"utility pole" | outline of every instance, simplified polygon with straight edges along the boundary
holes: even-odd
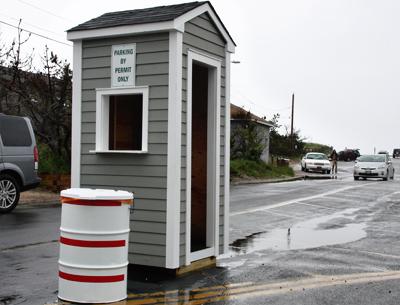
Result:
[[[291,148],[293,152],[294,150],[294,129],[293,125],[294,117],[294,92],[292,95],[292,101],[291,118],[291,136],[290,134],[291,140]]]

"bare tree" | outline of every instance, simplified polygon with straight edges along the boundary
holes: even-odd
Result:
[[[30,34],[24,36],[22,30],[18,28],[18,35],[10,45],[0,46],[0,111],[8,114],[28,116],[32,121],[39,142],[48,146],[52,153],[68,164],[70,159],[71,125],[72,73],[69,63],[60,59],[46,47],[43,54],[40,67],[33,67],[34,49],[27,53],[23,50],[30,37]]]

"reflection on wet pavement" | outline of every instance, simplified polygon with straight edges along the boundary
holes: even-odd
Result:
[[[400,279],[400,271],[385,271],[383,272],[361,273],[330,276],[320,275],[293,281],[286,281],[270,283],[255,283],[251,282],[235,283],[191,289],[182,289],[149,293],[129,294],[127,300],[115,303],[112,305],[130,305],[149,304],[147,305],[176,304],[196,305],[205,304],[213,304],[224,301],[245,300],[246,304],[258,304],[248,300],[252,298],[263,297],[298,292],[313,289],[332,286],[349,285],[396,280]]]
[[[237,240],[231,244],[231,251],[230,256],[246,254],[268,249],[277,250],[289,250],[315,248],[317,247],[352,242],[366,237],[366,223],[353,223],[358,209],[347,209],[342,211],[329,215],[319,217],[297,223],[290,228],[280,229],[275,229],[269,232],[262,232],[253,234],[243,239]]]
[[[0,299],[0,304],[8,304],[15,300],[21,298],[16,295],[12,295],[8,296],[1,296]]]

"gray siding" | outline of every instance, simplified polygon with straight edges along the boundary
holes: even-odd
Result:
[[[83,42],[82,77],[82,120],[81,143],[81,187],[120,189],[128,190],[135,193],[134,212],[131,217],[131,226],[132,232],[130,236],[129,259],[131,263],[163,267],[165,266],[166,220],[167,145],[168,91],[168,58],[169,38],[167,33],[157,33],[159,34],[144,35],[110,39],[89,40]],[[148,154],[96,154],[88,152],[95,149],[95,115],[96,111],[95,88],[111,88],[111,45],[125,43],[136,43],[137,48],[136,69],[136,86],[149,85],[149,117]]]
[[[225,51],[226,53],[225,42],[221,35],[207,14],[206,13],[193,19],[185,24],[185,31],[183,35],[183,44],[182,99],[182,132],[181,136],[182,142],[182,173],[186,173],[186,111],[187,107],[186,103],[187,73],[187,53],[188,49],[194,49],[211,55],[222,60],[221,79],[221,110],[220,151],[221,155],[220,162],[220,225],[219,229],[220,237],[220,253],[222,253],[223,247],[223,242],[224,224],[223,220],[224,214],[224,166],[225,160],[224,155],[225,133]],[[182,192],[181,203],[181,223],[184,224],[186,216],[186,177],[182,176],[181,188]],[[181,230],[181,249],[184,249],[180,253],[180,264],[184,266],[185,260],[185,230]]]

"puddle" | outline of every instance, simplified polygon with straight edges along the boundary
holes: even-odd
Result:
[[[19,297],[16,295],[13,295],[9,296],[0,296],[0,304],[5,305],[9,304],[17,299]]]
[[[289,232],[288,228],[282,229],[275,229],[269,232],[262,232],[253,234],[243,239],[237,240],[231,244],[231,251],[230,256],[234,256],[246,254],[268,249],[277,250],[292,250],[313,248],[330,245],[341,244],[356,241],[363,238],[367,235],[365,230],[367,226],[366,223],[353,223],[357,215],[355,212],[360,209],[348,209],[329,215],[319,217],[297,223],[291,227]]]
[[[248,262],[247,259],[243,259],[245,260],[231,260],[223,262],[218,262],[218,266],[229,269],[232,269],[240,267],[244,265]],[[230,258],[232,256],[229,252],[228,255],[225,254],[218,257],[220,259],[226,258]]]

